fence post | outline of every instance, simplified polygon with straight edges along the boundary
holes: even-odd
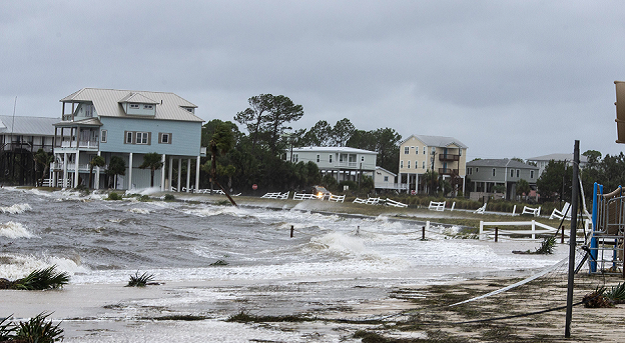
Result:
[[[516,206],[518,205],[514,205],[513,209],[512,216],[515,216],[516,212]]]
[[[291,225],[290,233],[290,237],[293,238],[294,236],[294,227],[295,226]]]
[[[535,239],[535,231],[536,229],[535,220],[532,220],[532,239]]]
[[[450,211],[453,211],[455,207],[456,202],[453,202],[452,206],[451,207]]]
[[[426,223],[425,230],[429,230],[430,226],[430,221],[426,221]]]
[[[564,234],[565,226],[562,226],[561,239],[561,244],[564,244]]]
[[[480,220],[480,224],[478,236],[478,240],[481,240],[482,239],[483,229],[483,223],[485,222],[481,221]]]
[[[422,240],[425,240],[425,235],[426,229],[425,231],[425,226],[423,226],[422,229]]]
[[[495,242],[498,242],[498,227],[495,227]]]

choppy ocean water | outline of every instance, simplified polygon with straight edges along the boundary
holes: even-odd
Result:
[[[391,221],[385,218],[357,218],[311,213],[304,204],[288,210],[245,207],[238,208],[193,202],[135,201],[106,201],[99,195],[84,197],[75,192],[44,192],[3,187],[0,191],[0,277],[11,279],[22,277],[34,269],[54,265],[71,274],[71,283],[78,285],[103,284],[122,284],[136,271],[152,273],[159,282],[221,282],[229,286],[220,288],[190,288],[172,298],[132,303],[137,308],[149,306],[189,312],[204,312],[212,306],[226,314],[237,309],[233,301],[247,297],[248,306],[274,313],[301,312],[332,303],[356,304],[367,298],[383,297],[387,289],[401,285],[422,284],[453,280],[475,273],[538,269],[552,264],[562,256],[515,255],[479,241],[466,239],[450,239],[455,230],[433,227],[427,234],[429,240],[421,241],[421,226],[411,222]],[[250,299],[255,293],[266,300]],[[228,265],[211,265],[221,260]],[[294,227],[294,238],[290,237],[290,227]]]

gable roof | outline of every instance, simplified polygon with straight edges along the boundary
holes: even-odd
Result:
[[[438,136],[416,135],[412,135],[399,144],[403,144],[413,137],[416,138],[428,146],[433,147],[447,147],[451,145],[455,145],[461,148],[467,149],[469,147],[464,144],[458,140],[452,137]]]
[[[30,135],[35,136],[54,136],[55,132],[54,123],[60,121],[60,118],[43,117],[11,116],[6,116],[0,115],[0,134]]]
[[[121,105],[122,102],[141,103],[155,104],[155,115],[152,119],[161,120],[194,121],[203,122],[203,120],[184,108],[197,108],[197,106],[173,93],[165,92],[136,91],[108,89],[84,88],[60,100],[60,102],[92,102],[95,107],[97,115],[101,117],[127,117]]]
[[[377,172],[379,170],[391,175],[395,177],[398,175],[394,173],[390,171],[389,171],[386,169],[379,166],[376,166],[375,168]]]
[[[514,160],[508,159],[481,159],[479,160],[474,160],[466,163],[467,167],[501,167],[518,168],[535,169],[539,169],[538,167]]]

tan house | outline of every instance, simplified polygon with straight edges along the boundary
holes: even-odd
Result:
[[[455,190],[464,192],[466,171],[466,151],[468,147],[458,140],[452,137],[416,135],[412,135],[400,143],[399,168],[399,184],[401,190],[410,193],[424,193],[428,192],[427,185],[424,178],[424,174],[432,169],[453,185]]]

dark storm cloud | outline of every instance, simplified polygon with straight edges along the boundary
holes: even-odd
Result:
[[[207,121],[216,118],[230,121],[236,112],[245,109],[249,97],[263,93],[285,94],[304,106],[305,116],[295,127],[309,127],[319,120],[335,121],[347,117],[360,129],[392,127],[405,137],[418,134],[454,136],[469,146],[469,157],[528,157],[556,152],[570,152],[574,139],[582,140],[582,149],[594,149],[609,153],[621,151],[615,140],[613,80],[625,78],[622,60],[625,44],[624,24],[620,2],[456,1],[97,1],[24,1],[0,3],[0,50],[2,82],[0,86],[0,113],[10,114],[17,95],[17,115],[57,116],[60,111],[59,99],[83,87],[171,91],[198,105],[198,114]]]

